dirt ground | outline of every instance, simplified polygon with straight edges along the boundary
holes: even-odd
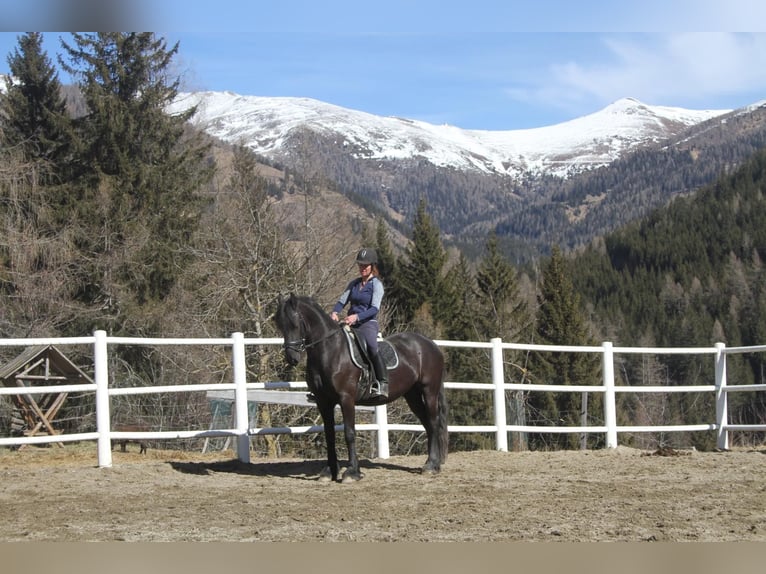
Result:
[[[0,541],[235,541],[324,542],[551,541],[574,542],[607,541],[665,541],[669,542],[766,541],[766,448],[731,452],[643,451],[622,447],[615,450],[507,453],[492,451],[451,453],[439,476],[423,476],[418,471],[425,457],[395,457],[385,460],[362,460],[365,479],[355,484],[321,483],[315,479],[323,461],[253,459],[252,464],[240,464],[230,452],[207,454],[152,450],[141,456],[136,445],[129,445],[127,454],[115,449],[112,468],[97,468],[96,444],[41,448],[29,446],[17,451],[0,448]]]

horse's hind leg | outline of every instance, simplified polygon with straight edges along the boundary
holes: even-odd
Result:
[[[413,413],[418,417],[424,427],[427,436],[428,458],[421,470],[422,474],[437,474],[440,470],[442,458],[440,452],[439,437],[437,436],[438,424],[438,407],[437,397],[427,397],[422,390],[416,386],[405,394],[404,397]]]

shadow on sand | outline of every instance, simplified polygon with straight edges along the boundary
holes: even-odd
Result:
[[[182,473],[200,475],[210,475],[214,473],[228,473],[251,476],[276,477],[290,478],[298,480],[316,480],[320,472],[327,465],[325,460],[286,461],[282,462],[276,461],[244,463],[236,459],[231,460],[211,462],[189,462],[169,461],[168,464],[175,470]],[[382,462],[363,460],[359,463],[362,469],[378,469],[420,474],[420,469]]]

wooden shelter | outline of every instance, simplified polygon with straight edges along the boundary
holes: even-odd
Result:
[[[32,386],[92,383],[93,379],[72,363],[57,347],[50,345],[28,347],[17,357],[0,367],[0,382],[5,386]],[[68,392],[54,392],[40,394],[10,395],[14,408],[11,431],[28,436],[39,434],[60,434],[55,419],[67,399]]]

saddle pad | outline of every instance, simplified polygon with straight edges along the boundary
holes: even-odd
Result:
[[[352,360],[357,367],[363,370],[367,370],[369,366],[367,359],[363,355],[360,348],[360,344],[357,339],[356,335],[352,329],[344,329],[348,345]],[[395,369],[398,365],[398,356],[394,347],[387,340],[383,339],[378,341],[379,350],[379,354],[383,360],[387,369]]]
[[[383,360],[387,369],[395,369],[398,365],[398,356],[395,349],[391,343],[384,339],[384,340],[379,341],[379,354]]]

